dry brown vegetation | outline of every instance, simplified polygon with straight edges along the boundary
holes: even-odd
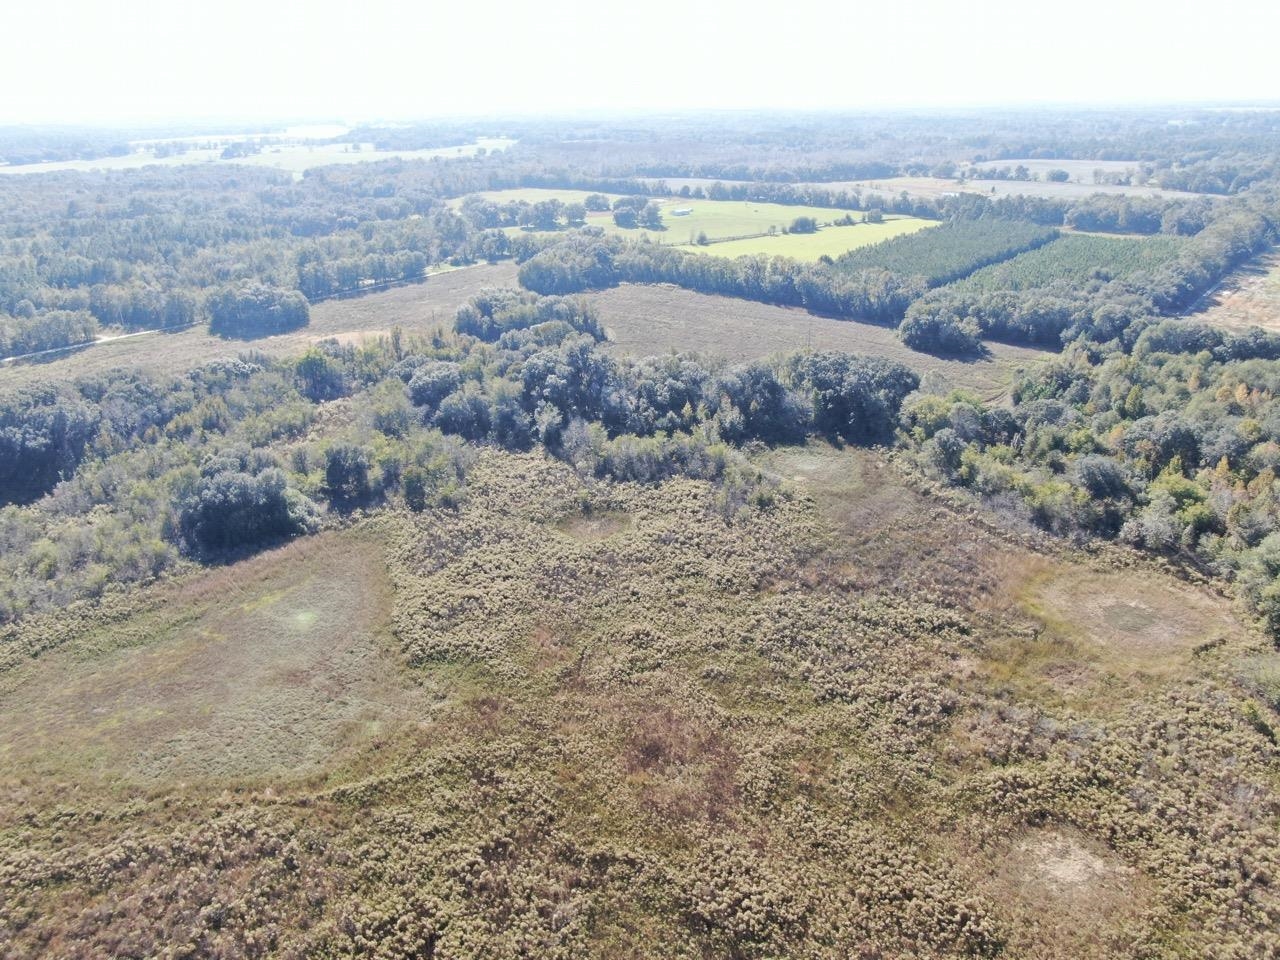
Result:
[[[483,454],[457,509],[380,513],[337,533],[136,595],[112,622],[34,631],[31,648],[45,651],[4,674],[5,729],[23,731],[0,769],[0,948],[7,956],[734,957],[1229,957],[1267,954],[1276,920],[1276,744],[1238,675],[1261,676],[1277,656],[1213,594],[1144,565],[1123,579],[1111,573],[1126,555],[1077,556],[1024,531],[1002,528],[909,481],[883,455],[814,445],[761,454],[760,466],[786,480],[774,505],[725,520],[707,483],[675,479],[655,488],[588,482],[540,455]],[[85,735],[49,762],[59,711]],[[318,753],[298,755],[294,727],[315,731]],[[249,730],[229,722],[243,709],[260,718]],[[1110,615],[1110,595],[1143,615]]]
[[[1270,253],[1258,258],[1233,273],[1200,304],[1204,311],[1194,318],[1233,330],[1242,330],[1255,326],[1271,331],[1280,330],[1280,253]]]
[[[923,374],[935,370],[945,388],[970,390],[987,401],[1004,395],[1017,367],[1038,363],[1051,354],[1031,348],[991,344],[991,358],[971,361],[943,359],[907,348],[890,328],[868,323],[820,317],[802,309],[701,294],[668,285],[625,285],[590,295],[615,351],[637,357],[678,351],[706,353],[738,362],[796,350],[840,350],[885,357],[902,362]]]
[[[514,285],[515,264],[508,262],[497,264],[480,264],[431,276],[425,283],[411,284],[352,298],[329,300],[312,306],[310,324],[290,333],[251,340],[225,339],[209,334],[203,325],[172,332],[129,337],[32,361],[0,367],[8,384],[96,374],[121,366],[149,372],[178,373],[210,360],[237,356],[251,349],[280,357],[295,357],[318,340],[333,337],[350,343],[366,336],[386,335],[397,325],[406,333],[427,334],[438,328],[449,328],[458,307],[487,287]]]
[[[897,359],[922,373],[936,370],[946,387],[968,389],[987,401],[1003,397],[1017,368],[1038,362],[1052,354],[1032,348],[991,343],[991,357],[973,361],[949,360],[911,350],[886,326],[820,317],[801,309],[696,293],[667,285],[625,285],[586,295],[598,311],[617,352],[633,356],[663,354],[673,350],[705,353],[737,362],[805,348],[845,350]],[[175,373],[217,358],[234,357],[252,349],[276,356],[295,356],[319,340],[333,338],[348,344],[387,335],[397,326],[406,334],[426,334],[451,327],[457,307],[487,287],[515,286],[515,266],[509,262],[473,266],[437,275],[425,282],[314,305],[310,325],[295,332],[248,341],[229,340],[209,335],[202,327],[117,340],[43,360],[4,367],[6,382],[18,383],[93,374],[124,366],[150,372]]]

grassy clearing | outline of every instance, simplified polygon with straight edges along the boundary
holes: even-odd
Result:
[[[837,451],[818,442],[805,447],[774,450],[761,460],[766,468],[812,495],[837,536],[834,547],[817,564],[823,578],[846,582],[863,591],[883,588],[886,583],[914,582],[1014,627],[1008,635],[996,630],[984,668],[995,683],[1025,685],[1041,702],[1062,701],[1108,713],[1125,700],[1112,687],[1121,680],[1136,689],[1196,674],[1203,651],[1257,640],[1241,628],[1233,602],[1204,587],[1179,580],[1152,567],[1104,567],[1059,549],[1060,545],[1030,537],[1016,529],[982,528],[942,503],[932,502],[908,486],[890,463],[859,451]],[[1116,552],[1120,563],[1133,560],[1126,553]]]
[[[701,294],[669,286],[651,285],[625,285],[589,295],[610,335],[611,349],[634,357],[671,352],[697,352],[734,361],[755,359],[777,353],[808,349],[833,349],[888,357],[905,363],[923,374],[933,370],[947,387],[967,389],[993,402],[1003,397],[1018,366],[1041,362],[1052,354],[1030,348],[992,344],[990,358],[971,362],[944,359],[914,351],[902,344],[892,329],[871,324],[820,317],[800,309]]]
[[[829,223],[849,212],[830,208],[789,205],[749,201],[721,201],[673,198],[661,201],[666,230],[660,232],[617,230],[624,235],[647,233],[652,241],[678,245],[690,244],[703,232],[710,240],[766,233],[772,228],[779,232],[799,217],[811,217],[820,224]],[[673,214],[675,209],[689,209],[689,214],[679,216]],[[929,222],[903,218],[924,227]]]
[[[408,716],[409,691],[399,678],[389,644],[390,588],[378,545],[356,534],[317,536],[167,588],[154,609],[120,628],[95,630],[5,678],[5,694],[0,704],[0,785],[37,776],[110,782],[202,781],[270,776],[277,781],[317,771],[339,752],[384,734]]]
[[[887,216],[883,223],[821,229],[815,234],[781,235],[797,217],[811,217],[821,224],[829,224],[849,211],[828,208],[747,201],[721,201],[673,197],[657,199],[664,215],[665,230],[657,231],[618,228],[609,212],[588,213],[587,224],[600,227],[608,233],[670,245],[687,246],[699,252],[728,257],[759,253],[773,254],[814,261],[824,254],[834,256],[854,248],[937,225],[930,221],[910,217]],[[590,194],[586,191],[530,188],[484,192],[478,195],[497,203],[517,201],[531,203],[554,199],[563,203],[580,202]],[[702,233],[711,241],[737,237],[747,237],[698,247],[695,242]],[[691,212],[677,217],[676,209],[686,209]],[[517,227],[510,227],[508,233],[523,232]],[[778,235],[766,236],[771,229]]]
[[[834,226],[823,228],[813,234],[792,234],[733,240],[688,248],[704,254],[729,258],[748,255],[784,256],[799,260],[815,261],[824,256],[836,257],[850,250],[874,244],[890,238],[936,226],[935,222],[903,217],[889,219],[877,224],[869,223],[850,226]]]
[[[347,342],[387,335],[392,327],[399,326],[406,332],[427,333],[438,327],[450,328],[457,308],[485,287],[515,285],[515,264],[505,263],[480,265],[444,272],[423,282],[346,299],[329,300],[313,306],[309,326],[286,334],[249,341],[223,339],[209,334],[203,324],[174,333],[158,333],[122,339],[33,361],[25,361],[0,367],[0,377],[10,384],[96,373],[119,367],[129,367],[156,372],[178,372],[218,358],[235,357],[251,349],[277,356],[297,356],[313,343],[331,336]]]
[[[1280,253],[1272,252],[1256,259],[1234,273],[1209,295],[1201,312],[1193,315],[1194,319],[1233,330],[1242,330],[1255,326],[1271,331],[1280,331]]]

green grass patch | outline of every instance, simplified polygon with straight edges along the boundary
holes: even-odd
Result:
[[[826,227],[812,234],[788,234],[727,241],[688,248],[704,254],[730,258],[747,255],[785,256],[793,259],[815,261],[824,256],[836,257],[851,250],[936,226],[930,221],[906,217],[886,220],[881,223],[860,223],[853,226]]]
[[[934,223],[911,217],[887,216],[882,223],[835,227],[829,225],[851,213],[856,221],[861,213],[831,208],[748,201],[709,200],[678,197],[657,198],[664,220],[664,230],[627,229],[615,225],[611,212],[589,212],[586,225],[597,226],[613,235],[684,247],[727,258],[761,253],[814,261],[823,255],[836,256],[857,248],[925,229]],[[479,196],[496,203],[522,202],[531,204],[554,199],[565,204],[584,201],[589,191],[533,188],[483,192]],[[810,217],[821,226],[816,234],[782,234],[799,217]],[[508,233],[536,232],[518,227],[506,227]],[[713,242],[705,246],[695,245],[702,236]],[[620,195],[604,193],[612,201]],[[454,200],[452,206],[459,207],[462,200]]]

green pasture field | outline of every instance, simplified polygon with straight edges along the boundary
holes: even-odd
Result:
[[[824,255],[834,257],[853,249],[874,244],[898,236],[936,226],[935,222],[908,217],[887,218],[881,223],[860,223],[853,226],[828,227],[811,234],[793,234],[769,236],[727,241],[689,248],[701,253],[724,257],[763,254],[789,257],[794,259],[815,261]]]
[[[932,226],[932,222],[910,217],[889,215],[879,224],[857,224],[853,227],[824,227],[815,234],[783,236],[782,231],[799,217],[811,217],[820,224],[828,224],[850,212],[857,221],[860,212],[830,208],[747,201],[719,201],[674,197],[657,199],[663,213],[665,229],[658,231],[618,228],[609,212],[588,213],[587,223],[619,236],[678,246],[693,246],[702,233],[713,243],[697,247],[698,252],[728,257],[761,253],[781,255],[803,260],[815,260],[825,254],[833,257],[845,251]],[[582,202],[592,192],[538,188],[482,192],[481,197],[498,203],[518,201],[533,203],[554,199],[563,203]],[[527,231],[513,226],[506,231],[512,235]],[[673,211],[684,208],[691,212],[677,216]],[[613,200],[620,195],[603,194]],[[767,235],[772,228],[776,235]]]

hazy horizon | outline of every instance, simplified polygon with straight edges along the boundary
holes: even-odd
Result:
[[[1193,106],[1280,103],[1280,75],[1271,68],[1271,48],[1280,13],[1245,0],[1219,2],[1209,23],[1200,4],[1084,1],[1057,12],[999,0],[979,11],[923,0],[908,15],[799,0],[779,14],[740,5],[706,4],[694,8],[664,0],[619,14],[579,0],[483,9],[409,10],[378,0],[355,12],[341,4],[237,0],[211,8],[181,8],[155,0],[140,0],[110,8],[77,0],[43,6],[28,5],[10,12],[10,35],[36,40],[16,45],[0,68],[7,89],[21,91],[0,106],[0,122],[9,124],[118,125],[483,117],[641,115],[719,111],[858,112],[1064,106]]]

